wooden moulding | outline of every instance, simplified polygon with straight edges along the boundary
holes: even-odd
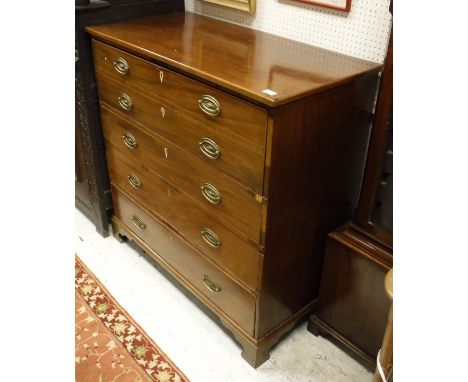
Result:
[[[353,352],[355,353],[365,361],[369,367],[374,368],[376,365],[375,358],[370,355],[361,349],[357,346],[351,341],[342,335],[330,326],[324,321],[315,315],[312,315],[309,319],[308,323],[307,330],[316,336],[321,334],[329,335],[338,341],[343,344]]]
[[[202,1],[213,4],[238,10],[246,12],[253,15],[255,13],[256,9],[256,0],[202,0]]]

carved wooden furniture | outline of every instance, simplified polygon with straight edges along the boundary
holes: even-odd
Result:
[[[87,28],[93,39],[93,54],[101,106],[101,116],[115,213],[112,219],[114,236],[131,238],[217,315],[243,346],[243,357],[255,368],[269,358],[269,348],[301,318],[309,314],[316,302],[326,231],[349,218],[357,201],[372,113],[373,99],[379,65],[239,26],[192,14],[181,12],[162,16],[145,18]]]
[[[379,90],[373,129],[371,135],[365,173],[358,207],[352,221],[329,234],[327,244],[321,283],[318,307],[309,320],[309,331],[317,335],[321,333],[330,335],[351,349],[375,367],[376,359],[385,330],[390,303],[386,297],[384,286],[385,275],[393,267],[392,236],[393,215],[392,190],[392,105],[393,101],[392,84],[393,79],[392,36],[391,39]]]
[[[156,14],[184,8],[183,0],[150,0],[146,1],[136,0],[75,0],[75,204],[96,226],[97,231],[103,236],[107,236],[109,232],[109,222],[108,213],[111,208],[110,186],[105,161],[104,145],[99,120],[99,110],[89,37],[84,31],[84,26],[145,15]]]

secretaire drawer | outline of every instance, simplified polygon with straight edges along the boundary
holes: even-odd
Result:
[[[176,146],[149,134],[140,128],[119,116],[104,105],[101,110],[101,122],[105,139],[130,157],[137,160],[153,170],[208,209],[237,228],[254,241],[258,241],[261,228],[262,205],[256,200],[254,193],[228,176],[187,153]],[[213,195],[206,193],[211,190],[205,187],[211,187],[217,194]]]
[[[104,72],[117,78],[120,83],[136,89],[140,89],[162,99],[170,102],[187,111],[195,118],[204,123],[218,125],[244,138],[262,150],[265,145],[267,114],[265,110],[253,105],[212,87],[171,71],[100,42],[93,40],[93,48],[94,62],[96,71]]]
[[[186,242],[143,209],[116,188],[112,186],[112,195],[115,215],[132,233],[138,237],[181,275],[186,281],[223,311],[244,330],[253,336],[255,309],[255,297],[240,287],[226,275],[211,264],[189,246]]]
[[[148,170],[145,166],[128,158],[110,144],[106,144],[106,151],[111,182],[148,207],[152,213],[161,218],[173,227],[215,262],[232,274],[252,289],[257,289],[257,280],[258,266],[260,259],[259,247],[247,239],[234,232],[224,224],[215,216],[211,215],[199,205],[184,194]]]
[[[145,127],[199,158],[209,165],[222,171],[261,195],[263,186],[264,153],[260,154],[247,145],[240,142],[221,129],[213,130],[205,125],[201,124],[166,105],[161,104],[156,100],[146,96],[137,91],[124,86],[108,77],[98,75],[98,87],[101,100],[106,104],[112,106],[115,110],[119,110],[128,118],[137,123],[141,124]],[[200,146],[205,142],[212,142],[211,145],[205,144],[203,152]]]

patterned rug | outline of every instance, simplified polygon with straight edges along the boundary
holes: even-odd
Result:
[[[188,378],[182,373],[110,294],[93,274],[88,270],[80,259],[75,257],[75,382],[139,382],[150,381],[173,382],[188,382]]]

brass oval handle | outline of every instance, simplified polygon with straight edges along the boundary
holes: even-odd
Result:
[[[130,173],[127,178],[128,178],[129,183],[135,188],[141,188],[143,185],[140,179],[134,174]]]
[[[123,93],[118,97],[119,106],[120,105],[125,111],[129,111],[131,110],[133,106],[133,102],[129,96],[127,94]]]
[[[212,185],[208,183],[206,183],[201,186],[201,191],[206,200],[213,204],[218,204],[221,202],[222,198],[220,192]]]
[[[216,117],[217,116],[221,113],[221,108],[219,102],[213,96],[209,95],[203,95],[199,101],[199,108],[206,114],[210,116]]]
[[[202,138],[199,143],[199,146],[202,153],[207,157],[211,159],[218,159],[220,155],[220,150],[218,145],[212,140],[208,138]]]
[[[203,281],[205,285],[210,291],[215,292],[219,292],[223,289],[220,286],[216,285],[216,284],[208,275],[204,275],[203,280]]]
[[[201,230],[201,233],[202,237],[207,244],[215,248],[219,248],[221,245],[221,241],[217,235],[210,229],[206,228],[205,228]]]
[[[146,229],[146,224],[142,222],[138,216],[134,215],[133,214],[132,221],[136,227],[137,225],[137,227],[142,230]]]
[[[136,139],[131,133],[127,132],[125,132],[122,136],[124,143],[128,148],[132,150],[136,149],[136,148],[138,144]]]
[[[127,74],[129,70],[129,66],[125,59],[121,58],[118,58],[114,63],[114,67],[117,72],[121,74],[125,75]]]

